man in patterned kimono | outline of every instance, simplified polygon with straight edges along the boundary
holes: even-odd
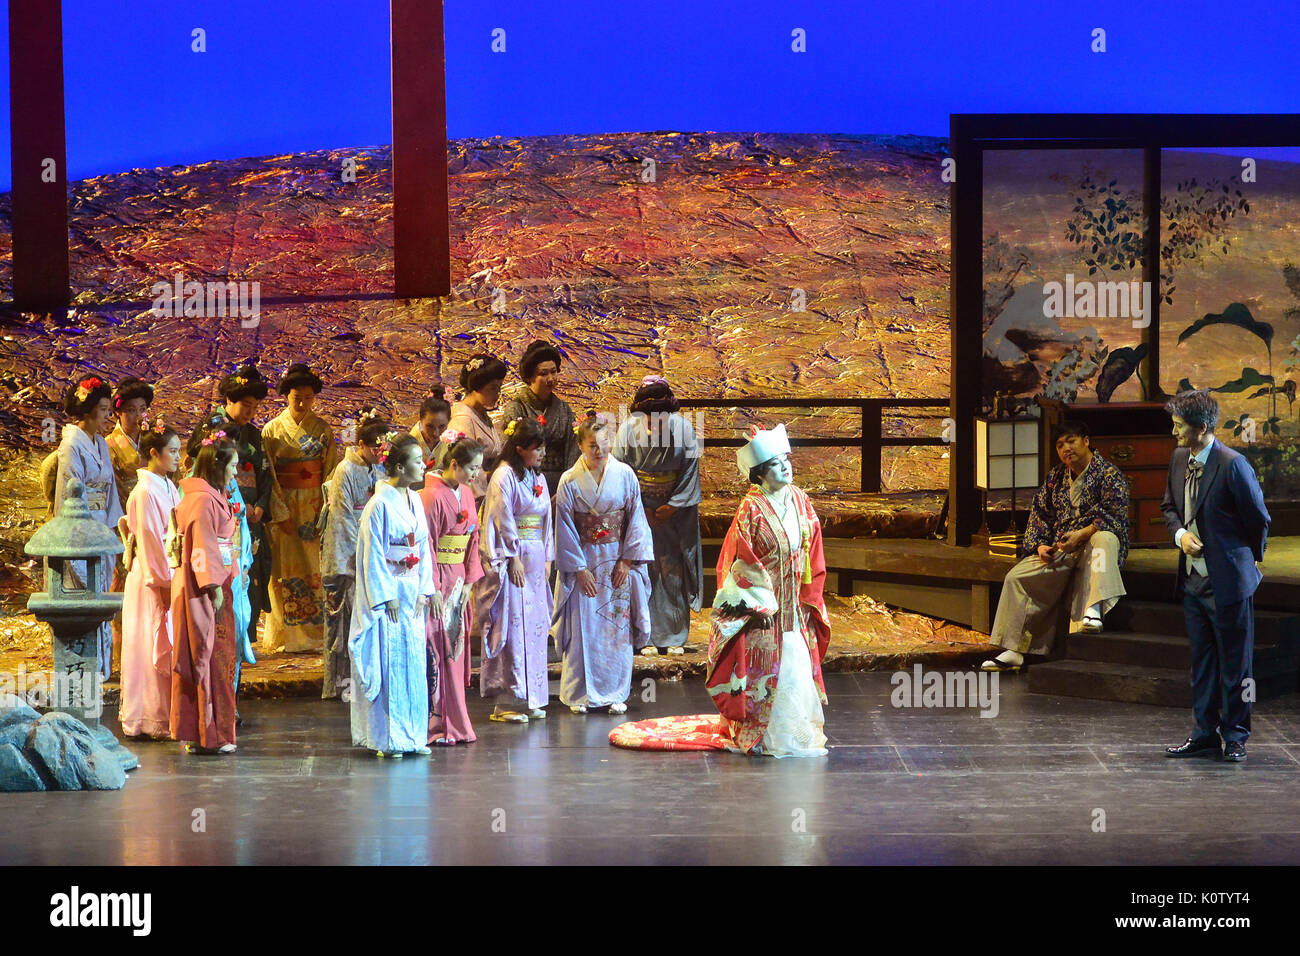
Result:
[[[722,717],[717,733],[728,740],[728,749],[777,757],[826,755],[822,705],[827,701],[820,667],[828,646],[830,629],[822,591],[826,574],[820,523],[806,494],[792,484],[793,474],[784,424],[768,431],[753,427],[749,443],[737,452],[738,468],[752,483],[724,540],[717,568],[718,589],[713,608],[706,686]]]
[[[266,530],[273,481],[269,464],[263,449],[261,431],[252,421],[269,388],[255,367],[247,364],[222,380],[218,389],[224,403],[204,418],[187,443],[187,460],[181,469],[186,475],[205,438],[219,432],[234,439],[239,455],[236,477],[246,508],[246,517],[252,541],[253,563],[249,571],[248,596],[251,611],[246,637],[251,646],[257,643],[256,629],[261,613],[269,608],[268,586],[271,556]]]
[[[1126,478],[1116,466],[1091,450],[1087,427],[1083,423],[1066,421],[1058,429],[1054,446],[1062,464],[1053,469],[1035,496],[1022,546],[1022,560],[1010,570],[1005,579],[990,640],[1006,650],[983,664],[984,671],[1018,671],[1023,667],[1025,654],[1050,655],[1059,633],[1063,633],[1066,613],[1082,632],[1095,633],[1101,630],[1103,617],[1126,592],[1120,573],[1129,548],[1129,488]]]

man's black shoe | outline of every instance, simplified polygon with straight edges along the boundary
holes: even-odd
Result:
[[[1247,758],[1245,742],[1237,741],[1227,743],[1224,753],[1224,758],[1226,761],[1239,762],[1244,762]]]
[[[1166,748],[1165,752],[1167,757],[1185,757],[1200,756],[1212,753],[1217,756],[1220,751],[1220,743],[1216,737],[1196,738],[1190,736],[1182,745]]]

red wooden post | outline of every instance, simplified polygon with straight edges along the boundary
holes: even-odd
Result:
[[[13,288],[15,309],[42,312],[66,308],[70,300],[68,215],[61,0],[9,0],[9,26],[11,129]]]
[[[393,135],[392,162],[394,190],[393,194],[395,295],[400,298],[423,298],[449,295],[451,290],[450,260],[444,22],[442,0],[391,0]]]

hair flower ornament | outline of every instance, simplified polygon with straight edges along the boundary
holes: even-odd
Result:
[[[466,371],[471,372],[476,371],[483,366],[485,360],[481,357],[476,357],[467,362],[465,366]]]
[[[76,393],[79,401],[84,401],[94,390],[103,386],[103,381],[97,377],[92,376],[84,379],[78,384],[78,388]]]
[[[377,448],[377,456],[380,463],[386,465],[387,460],[393,443],[400,437],[396,431],[391,431],[384,434],[381,438]]]
[[[523,420],[522,418],[517,418],[510,421],[506,426],[503,432],[505,437],[510,438],[514,436]]]
[[[439,442],[451,445],[470,437],[463,431],[449,427],[443,431],[439,437]]]

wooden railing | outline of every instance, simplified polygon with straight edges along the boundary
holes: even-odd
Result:
[[[949,400],[945,398],[788,398],[729,397],[718,399],[678,399],[682,408],[859,408],[861,412],[861,434],[856,440],[837,438],[790,438],[791,447],[822,447],[859,448],[861,455],[861,492],[872,493],[881,491],[882,448],[906,446],[936,446],[948,444],[942,436],[924,437],[882,436],[883,410],[887,408],[949,407]],[[705,447],[741,447],[748,442],[745,438],[716,438],[705,435]]]

